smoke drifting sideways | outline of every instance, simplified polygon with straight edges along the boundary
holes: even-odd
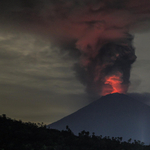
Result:
[[[75,69],[77,78],[86,86],[86,92],[93,94],[105,95],[116,92],[121,93],[126,93],[130,84],[129,77],[130,79],[130,72],[132,63],[136,60],[135,51],[133,45],[132,46],[133,38],[131,32],[135,33],[149,28],[150,16],[150,1],[146,0],[81,0],[46,0],[40,1],[30,0],[24,0],[20,1],[16,0],[12,2],[8,0],[5,2],[1,2],[1,24],[10,24],[22,30],[38,34],[43,35],[56,45],[60,45],[61,49],[65,49],[65,44],[70,46],[69,50],[71,54],[75,50],[79,52],[78,58],[79,62],[75,64],[74,69]],[[8,7],[8,1],[12,4]]]

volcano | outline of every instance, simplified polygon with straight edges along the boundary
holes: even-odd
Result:
[[[47,126],[54,129],[63,130],[66,128],[67,124],[72,131],[76,135],[80,132],[84,130],[93,133],[94,131],[95,135],[98,135],[114,137],[123,137],[124,142],[125,141],[131,138],[133,140],[140,140],[140,141],[145,143],[146,144],[150,144],[150,106],[147,105],[128,96],[123,94],[119,94],[115,93],[116,94],[112,94],[104,96],[90,104],[70,115],[65,117],[60,120],[59,120]]]

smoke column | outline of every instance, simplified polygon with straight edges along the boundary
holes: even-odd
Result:
[[[87,92],[101,95],[105,95],[116,92],[121,93],[126,93],[130,84],[130,72],[132,63],[136,60],[135,51],[132,44],[133,40],[131,33],[135,33],[144,30],[149,29],[150,15],[150,0],[93,0],[91,3],[91,0],[56,0],[58,1],[50,0],[37,1],[33,0],[12,1],[6,0],[6,2],[0,2],[0,9],[1,13],[0,18],[2,23],[0,25],[6,25],[10,28],[10,25],[22,30],[43,36],[47,38],[56,45],[60,46],[62,50],[65,49],[64,45],[72,45],[69,49],[70,53],[73,53],[72,47],[76,48],[76,51],[79,51],[79,62],[75,64],[74,68],[76,72],[77,77],[86,87]]]
[[[83,76],[78,76],[81,81],[85,80],[84,81],[85,86],[86,85],[88,93],[92,92],[95,93],[95,92],[99,94],[100,95],[105,95],[113,93],[126,93],[128,89],[130,83],[129,79],[130,77],[130,73],[131,65],[136,59],[135,53],[134,49],[131,44],[131,39],[127,41],[130,43],[122,43],[118,42],[118,43],[113,42],[109,42],[103,45],[102,46],[99,50],[97,55],[93,58],[89,58],[88,57],[89,61],[86,65],[84,64],[78,65],[77,63],[77,72],[79,69],[82,70],[82,68],[85,75],[84,79]],[[80,75],[80,72],[77,74]]]

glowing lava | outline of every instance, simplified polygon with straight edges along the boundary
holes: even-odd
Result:
[[[107,80],[103,83],[105,84],[103,90],[102,89],[102,94],[103,96],[114,93],[121,93],[125,94],[126,93],[126,89],[124,85],[121,83],[123,82],[122,79],[122,74],[120,73],[116,74],[118,75],[114,75],[104,78]]]

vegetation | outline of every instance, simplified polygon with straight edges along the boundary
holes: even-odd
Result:
[[[41,124],[37,124],[28,122],[29,123],[23,123],[20,119],[20,121],[10,119],[10,118],[6,117],[6,115],[2,115],[1,117],[0,115],[0,150],[150,150],[150,145],[144,145],[144,143],[134,140],[132,143],[130,138],[127,142],[123,141],[122,142],[122,137],[114,137],[110,138],[110,137],[95,136],[93,132],[92,136],[88,131],[84,131],[80,132],[78,136],[74,135],[67,125],[66,130],[60,131],[53,129],[48,129],[47,130],[46,125]]]

